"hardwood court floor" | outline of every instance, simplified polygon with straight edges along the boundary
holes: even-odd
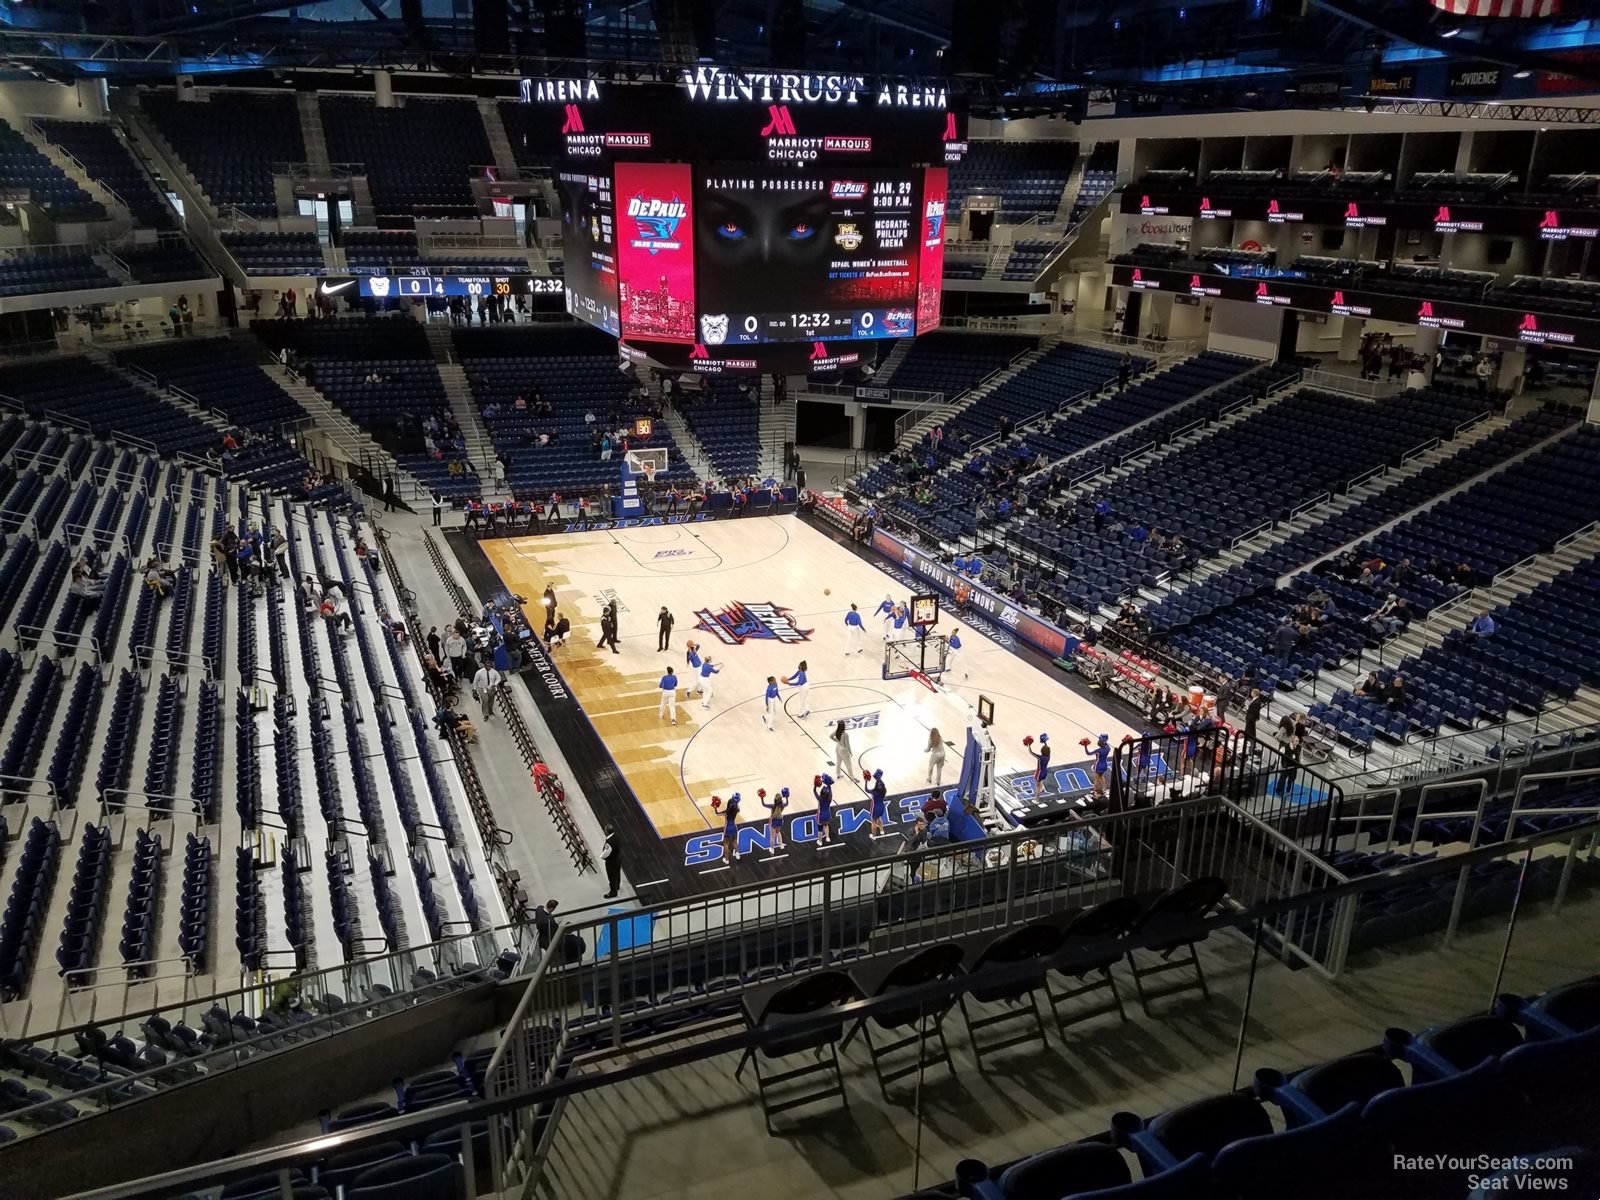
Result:
[[[479,544],[507,586],[527,597],[530,616],[539,617],[538,598],[548,583],[574,628],[570,644],[554,654],[557,664],[661,838],[698,832],[718,825],[709,798],[742,791],[744,823],[760,816],[755,789],[790,786],[794,813],[812,810],[812,776],[834,769],[829,736],[837,719],[848,719],[858,771],[882,769],[890,794],[915,789],[926,782],[928,729],[936,726],[951,744],[942,778],[947,785],[959,778],[966,731],[980,692],[995,702],[996,774],[1030,770],[1034,762],[1020,739],[1049,732],[1057,765],[1084,759],[1078,739],[1104,732],[1117,741],[1129,726],[945,613],[938,632],[961,628],[964,651],[948,686],[935,693],[913,679],[882,680],[883,624],[871,614],[887,593],[904,602],[907,588],[792,515],[562,535],[484,540]],[[680,689],[676,727],[658,715],[660,676],[670,663],[684,687],[694,685],[683,657],[690,637],[722,668],[709,709]],[[766,677],[789,675],[803,658],[810,666],[810,716],[805,716],[792,687],[783,687],[782,709],[769,733],[761,720]],[[613,595],[620,604],[620,654],[597,650],[601,609]],[[853,601],[865,619],[864,653],[848,656],[844,616]],[[656,615],[663,604],[676,618],[668,653],[657,652]],[[860,799],[861,791],[835,787],[839,801]]]

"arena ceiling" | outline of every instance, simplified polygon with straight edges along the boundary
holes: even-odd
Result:
[[[93,75],[139,80],[182,72],[241,76],[302,68],[433,69],[459,74],[605,74],[640,76],[707,61],[734,67],[767,67],[950,79],[980,114],[1082,113],[1090,92],[1135,89],[1185,97],[1196,106],[1235,106],[1260,93],[1279,98],[1302,82],[1410,60],[1488,61],[1506,68],[1507,78],[1559,74],[1577,82],[1571,90],[1600,91],[1600,0],[1436,0],[1459,8],[1481,3],[1552,14],[1530,18],[1458,16],[1422,0],[476,0],[95,0],[14,0],[0,5],[0,57],[8,68],[60,79]]]

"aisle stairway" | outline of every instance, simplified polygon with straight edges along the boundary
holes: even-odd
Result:
[[[511,498],[511,490],[495,482],[495,452],[463,369],[455,360],[450,325],[442,321],[434,321],[425,326],[428,343],[453,414],[462,431],[466,446],[467,458],[479,475],[485,499],[505,500]]]
[[[331,176],[331,168],[318,98],[316,92],[296,92],[296,100],[303,141],[307,157],[307,164],[313,173],[320,176]]]
[[[320,392],[276,360],[255,335],[248,330],[236,330],[232,335],[255,359],[264,371],[312,416],[314,435],[321,438],[329,456],[368,470],[376,476],[393,475],[402,498],[409,501],[423,499],[423,488],[411,474],[399,467],[394,457],[364,430],[352,422]]]
[[[491,98],[479,98],[477,104],[494,160],[494,164],[502,179],[513,180],[518,179],[520,173],[510,141],[501,118],[498,100]]]
[[[773,400],[775,390],[771,380],[763,377],[758,395],[761,451],[761,476],[783,480],[785,476],[784,465],[785,444],[793,443],[797,436],[797,417],[798,401],[793,394],[781,405],[774,405]]]

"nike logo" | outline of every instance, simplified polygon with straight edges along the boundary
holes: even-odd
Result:
[[[320,289],[321,293],[325,295],[332,295],[349,287],[354,285],[355,280],[347,280],[345,282],[331,286],[325,282],[321,284]]]

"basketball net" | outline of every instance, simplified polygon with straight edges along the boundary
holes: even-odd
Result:
[[[647,460],[640,463],[640,469],[647,483],[653,484],[654,479],[657,469],[656,464],[652,461]]]

